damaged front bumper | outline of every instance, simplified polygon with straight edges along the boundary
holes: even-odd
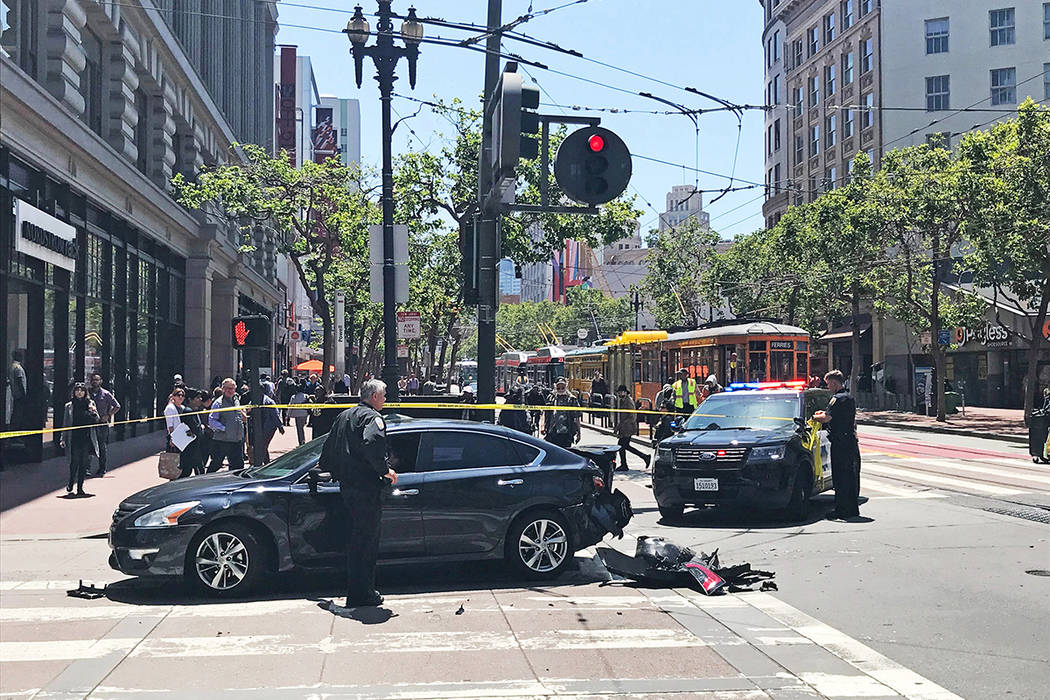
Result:
[[[166,527],[162,528],[139,528],[121,527],[115,524],[110,528],[109,543],[112,551],[109,560],[109,565],[114,569],[130,575],[149,576],[174,576],[183,575],[186,553],[199,525]]]
[[[577,550],[599,543],[608,534],[613,534],[619,538],[623,538],[623,529],[631,520],[633,513],[629,499],[617,489],[611,493],[603,491],[590,498],[583,504],[566,509],[566,514],[570,519],[577,534]]]

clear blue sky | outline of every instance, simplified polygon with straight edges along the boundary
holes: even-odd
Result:
[[[670,83],[665,85],[541,48],[506,40],[506,49],[560,71],[627,90],[630,94],[528,66],[525,80],[541,86],[541,102],[620,109],[663,110],[667,107],[636,94],[645,91],[692,108],[711,108],[717,104],[679,89],[687,85],[737,103],[762,104],[763,96],[762,10],[757,0],[670,0],[643,2],[636,0],[589,0],[534,19],[518,28],[528,35],[579,51],[585,56]],[[312,60],[320,93],[360,99],[362,116],[362,158],[366,164],[378,165],[381,153],[378,89],[368,65],[361,90],[353,83],[353,64],[345,34],[331,32],[345,27],[354,3],[349,0],[292,0],[278,3],[280,28],[277,43],[298,45]],[[406,65],[399,66],[396,91],[426,99],[436,96],[446,100],[456,97],[476,106],[483,86],[484,54],[457,48],[423,44],[415,93],[409,90]],[[694,167],[695,135],[691,120],[681,115],[623,114],[600,114],[603,125],[621,134],[633,153]],[[671,184],[693,184],[693,172],[635,158],[630,194],[636,194],[644,232],[653,227]],[[736,117],[722,111],[701,116],[700,169],[727,174],[732,171],[738,130]],[[710,194],[704,196],[704,205],[711,215],[713,228],[728,236],[761,227],[761,188],[730,193],[709,208]],[[745,112],[735,173],[739,177],[755,183],[763,182],[763,116],[758,110]],[[415,0],[419,15],[484,25],[487,6],[486,0]],[[409,122],[422,144],[440,147],[441,134],[449,132],[449,123],[425,110]],[[504,22],[525,13],[531,4],[534,12],[564,4],[567,0],[503,0]],[[422,146],[402,127],[395,136],[394,153]],[[462,32],[425,25],[426,35],[460,39],[468,35]],[[701,174],[702,189],[725,187],[727,179]],[[395,99],[394,108],[403,116],[415,111],[417,104]],[[407,12],[410,0],[394,0],[394,11]],[[374,0],[361,2],[366,13],[376,12]],[[559,108],[541,105],[541,111],[558,114]],[[338,8],[337,12],[292,5]],[[296,28],[289,24],[328,30]]]

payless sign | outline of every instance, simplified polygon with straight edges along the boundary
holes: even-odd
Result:
[[[76,229],[54,217],[22,200],[14,199],[15,230],[15,250],[29,256],[39,259],[66,270],[74,271],[78,254],[78,248],[76,240]]]

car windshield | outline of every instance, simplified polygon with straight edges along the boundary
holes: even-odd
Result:
[[[793,419],[798,416],[799,399],[793,395],[753,393],[734,393],[715,394],[704,401],[685,423],[684,430],[729,430],[733,429],[794,430],[795,426]]]
[[[271,479],[283,477],[318,459],[325,441],[325,435],[292,450],[264,465],[246,470],[243,474],[246,478],[259,479]]]

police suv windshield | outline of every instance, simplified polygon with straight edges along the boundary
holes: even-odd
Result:
[[[684,427],[685,430],[715,430],[754,429],[778,431],[795,430],[794,418],[799,417],[799,400],[796,395],[755,392],[733,392],[716,394],[706,399],[687,420]]]
[[[286,476],[304,466],[309,462],[316,462],[319,458],[326,436],[322,436],[286,453],[266,464],[246,470],[242,475],[247,478],[258,479],[272,479]]]

